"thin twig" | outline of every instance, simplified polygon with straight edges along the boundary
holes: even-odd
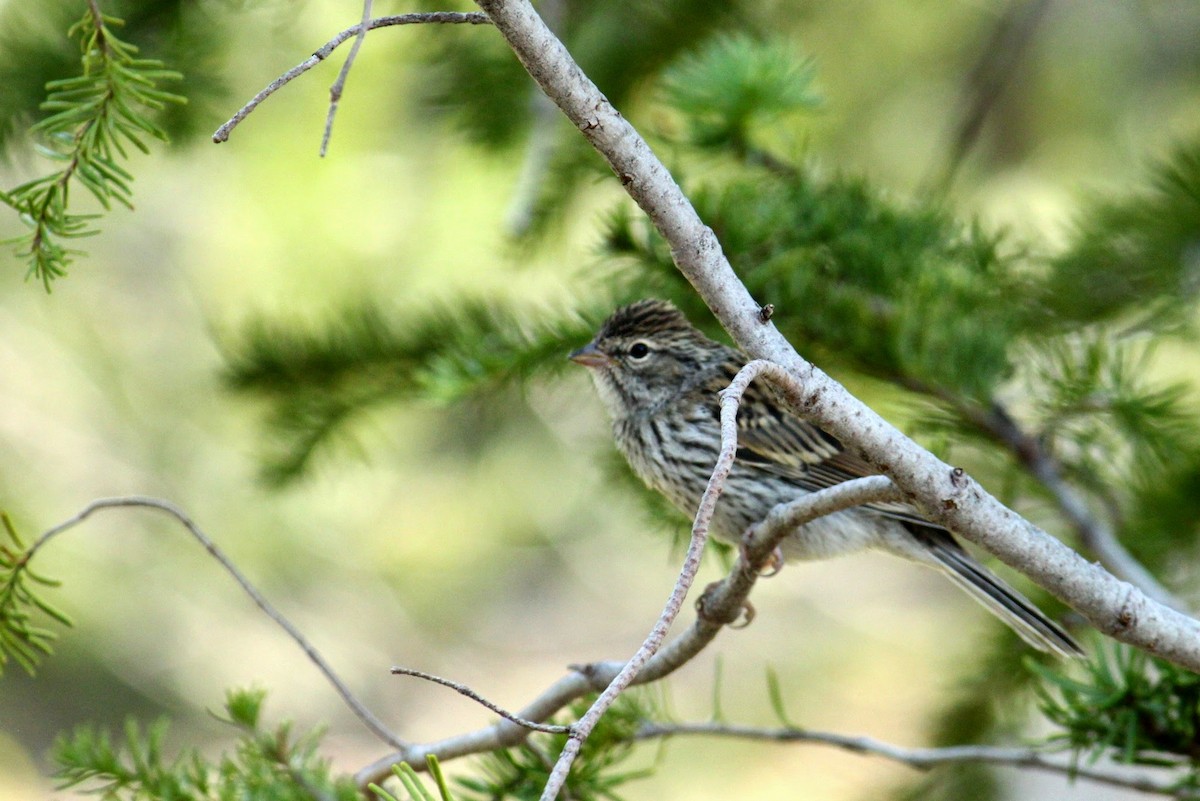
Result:
[[[711,736],[775,742],[821,744],[860,754],[879,756],[920,770],[927,770],[941,765],[959,763],[981,763],[1022,768],[1030,768],[1144,792],[1173,796],[1177,798],[1197,798],[1195,794],[1180,794],[1178,780],[1159,780],[1147,775],[1083,765],[1068,759],[1053,759],[1044,751],[1034,748],[1022,748],[975,745],[934,748],[907,748],[865,736],[857,736],[787,727],[779,728],[764,728],[714,723],[650,723],[642,726],[634,736],[637,741],[687,735]]]
[[[690,541],[683,565],[661,615],[642,645],[575,725],[551,773],[541,796],[541,801],[553,801],[564,785],[571,766],[581,747],[602,715],[634,680],[645,663],[657,652],[679,612],[698,572],[716,505],[733,465],[737,447],[737,433],[736,420],[737,404],[736,398],[730,403],[722,402],[721,413],[722,442],[720,451],[695,516]]]
[[[365,39],[371,17],[372,0],[363,0],[363,8],[361,22],[350,51],[335,81],[330,90],[330,103],[319,153],[322,158],[326,155],[332,132],[333,123],[346,81],[353,64]]]
[[[405,675],[423,679],[449,688],[471,699],[504,718],[525,728],[538,732],[560,734],[570,732],[571,726],[552,724],[545,724],[525,719],[500,707],[477,693],[464,684],[418,670],[397,666],[393,666],[390,672],[395,675]]]
[[[232,130],[265,100],[295,78],[312,68],[325,59],[339,46],[349,39],[360,34],[363,27],[361,23],[339,33],[300,64],[278,77],[256,95],[213,133],[212,139],[215,144],[227,141]],[[373,19],[366,23],[367,30],[398,25],[421,24],[490,24],[490,20],[485,14],[478,12],[430,12],[393,15]]]
[[[42,533],[32,544],[26,555],[27,563],[51,539],[84,521],[97,511],[116,508],[147,508],[160,510],[174,517],[234,579],[255,604],[284,631],[303,651],[330,683],[352,711],[374,735],[395,749],[405,749],[409,744],[391,732],[352,692],[308,639],[268,601],[204,531],[182,510],[170,502],[158,498],[139,496],[122,496],[94,500],[74,516]]]

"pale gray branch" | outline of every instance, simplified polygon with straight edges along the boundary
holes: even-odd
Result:
[[[260,610],[278,625],[303,651],[334,688],[351,710],[373,734],[393,748],[406,748],[408,744],[389,730],[351,691],[310,641],[267,600],[206,533],[180,508],[166,500],[141,496],[121,496],[94,500],[74,516],[42,533],[32,544],[27,553],[27,563],[50,540],[81,523],[98,511],[117,508],[146,508],[160,510],[175,518],[234,579]]]
[[[690,541],[683,565],[661,615],[642,645],[622,668],[583,716],[574,726],[542,792],[541,801],[554,801],[564,785],[571,766],[580,749],[603,714],[632,683],[647,661],[657,652],[679,612],[699,570],[713,515],[734,461],[737,447],[736,413],[740,392],[730,392],[730,403],[723,402],[721,410],[722,445],[694,519]]]
[[[1186,612],[1188,607],[1164,586],[1124,548],[1109,525],[1093,513],[1079,493],[1063,478],[1059,463],[1048,453],[1040,440],[1023,430],[1004,407],[994,403],[990,411],[971,416],[970,420],[1004,444],[1033,477],[1050,493],[1064,516],[1075,529],[1084,548],[1094,554],[1108,570],[1121,579],[1132,583],[1156,601]]]
[[[215,144],[227,141],[232,131],[265,100],[288,83],[325,59],[339,46],[352,37],[360,35],[363,25],[359,24],[342,31],[298,65],[277,78],[255,96],[214,132],[212,139]],[[421,24],[489,24],[487,15],[476,12],[429,12],[387,16],[369,20],[366,25],[367,30],[398,25]]]
[[[825,745],[860,754],[877,756],[921,770],[957,763],[980,763],[1058,773],[1094,782],[1183,799],[1198,797],[1180,790],[1177,777],[1157,777],[1120,768],[1107,768],[1078,764],[1072,760],[1054,756],[1037,748],[1004,747],[981,745],[954,746],[935,748],[907,748],[866,736],[849,735],[788,727],[778,728],[765,728],[719,723],[650,723],[640,727],[635,736],[639,740],[667,738],[684,735],[721,737],[787,743],[799,743]]]
[[[644,140],[586,76],[526,0],[477,0],[534,80],[609,163],[616,175],[671,247],[675,263],[737,343],[751,356],[777,363],[789,372],[796,382],[788,398],[800,415],[832,434],[890,478],[931,519],[981,546],[1074,608],[1105,634],[1200,672],[1200,622],[1149,598],[1144,592],[1085,559],[1004,506],[971,478],[923,449],[812,364],[801,358],[770,322],[759,316],[760,308],[733,271],[712,230],[705,225],[672,177]]]
[[[369,29],[373,0],[363,0],[363,9],[358,32],[354,39],[351,49],[335,81],[330,90],[330,103],[324,132],[319,153],[322,158],[326,155],[329,142],[331,138],[334,119],[343,93],[345,84],[351,69]]]

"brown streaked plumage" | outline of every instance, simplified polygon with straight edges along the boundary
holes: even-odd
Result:
[[[671,304],[657,300],[644,300],[615,310],[591,342],[571,354],[571,359],[587,368],[611,419],[616,444],[638,476],[688,516],[694,515],[720,448],[719,393],[748,360],[742,353],[705,337]],[[850,479],[879,472],[843,447],[837,439],[792,413],[771,387],[759,381],[748,389],[738,411],[738,456],[710,526],[717,539],[736,543],[746,528],[764,518],[774,505]],[[876,504],[823,517],[798,529],[785,540],[782,551],[787,559],[821,559],[874,547],[939,569],[1036,648],[1066,656],[1079,657],[1083,652],[1066,632],[1023,597],[971,557],[946,529],[924,520],[912,506],[896,503]]]

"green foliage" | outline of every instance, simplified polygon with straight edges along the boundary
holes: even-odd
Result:
[[[436,796],[426,788],[419,774],[406,762],[392,768],[411,801],[501,801],[539,798],[547,782],[556,757],[565,744],[567,735],[560,734],[484,755],[475,762],[477,773],[456,779],[460,792],[453,794],[435,756],[427,757],[427,767],[437,789]],[[619,771],[619,767],[632,753],[635,733],[652,711],[637,691],[624,694],[602,718],[580,750],[562,795],[580,801],[620,801],[616,790],[625,783],[648,775],[648,771]],[[560,717],[564,723],[576,720],[586,712],[593,698],[576,700]],[[399,796],[373,784],[371,788],[382,801],[399,801]]]
[[[118,801],[229,801],[245,799],[260,801],[352,801],[359,797],[351,778],[331,776],[328,761],[317,753],[322,733],[318,730],[296,735],[287,721],[272,729],[261,728],[260,713],[265,694],[258,690],[229,691],[225,706],[228,722],[240,731],[235,751],[212,762],[193,749],[184,750],[172,759],[165,757],[163,744],[169,726],[162,720],[144,729],[131,719],[126,723],[122,740],[116,741],[109,733],[85,726],[58,740],[52,753],[62,788],[77,788]]]
[[[1122,522],[1122,539],[1129,543],[1134,556],[1152,569],[1163,571],[1177,570],[1182,566],[1188,569],[1195,563],[1194,555],[1197,543],[1200,539],[1200,452],[1194,451],[1163,470],[1139,478],[1132,484],[1128,511]]]
[[[624,771],[618,769],[632,755],[634,736],[639,726],[651,716],[644,694],[636,692],[624,693],[600,720],[580,750],[564,788],[563,796],[584,801],[619,801],[618,788],[630,781],[650,775],[648,770]],[[478,776],[460,778],[459,783],[465,792],[464,801],[513,799],[517,801],[540,798],[556,758],[565,744],[568,734],[546,735],[536,743],[528,742],[517,747],[484,755],[478,762]],[[586,712],[593,699],[589,697],[572,703],[557,722],[567,723],[576,720]]]
[[[799,56],[794,49],[776,41],[758,41],[745,35],[715,38],[694,54],[684,56],[665,72],[661,81],[666,102],[680,113],[687,127],[686,143],[691,146],[716,150],[729,150],[742,156],[754,150],[753,133],[795,112],[815,109],[821,101],[812,88],[815,71],[812,61]]]
[[[128,159],[127,145],[148,153],[144,137],[165,139],[165,133],[149,119],[146,112],[164,108],[166,104],[184,102],[182,97],[157,89],[159,82],[178,79],[180,74],[163,68],[161,62],[136,58],[137,48],[117,38],[112,29],[122,23],[91,6],[68,35],[77,36],[82,46],[82,75],[49,82],[46,87],[49,95],[40,108],[53,113],[35,125],[33,130],[44,142],[37,147],[40,154],[59,165],[56,170],[0,194],[0,200],[18,213],[29,232],[6,242],[18,245],[17,254],[28,262],[28,275],[39,279],[48,292],[54,279],[62,276],[78,251],[68,247],[63,241],[97,234],[94,222],[100,215],[70,211],[70,188],[77,183],[87,189],[106,211],[116,204],[132,209],[132,176],[120,163]]]
[[[1182,384],[1164,384],[1152,380],[1155,343],[1142,338],[1118,338],[1106,330],[1085,329],[1076,335],[1042,341],[1037,352],[1030,353],[1032,416],[1046,443],[1077,480],[1097,487],[1118,486],[1126,480],[1158,476],[1193,453],[1200,441],[1194,410],[1188,404],[1190,388]]]
[[[449,32],[427,39],[424,68],[415,75],[411,92],[422,98],[425,107],[447,118],[476,143],[491,150],[505,150],[519,144],[531,130],[535,140],[526,146],[548,161],[545,179],[533,188],[527,222],[513,233],[530,241],[544,239],[555,223],[569,218],[577,191],[594,177],[602,162],[570,126],[559,122],[541,131],[531,119],[533,84],[499,37],[473,37],[469,46],[464,46],[459,34]],[[623,113],[634,115],[645,83],[679,55],[702,45],[719,32],[738,25],[754,4],[713,0],[659,0],[651,4],[621,0],[594,0],[564,7],[559,19],[551,6],[540,9],[587,75]],[[425,8],[445,9],[445,3],[425,3]]]
[[[404,787],[412,801],[436,801],[435,797],[426,789],[419,775],[407,762],[392,767],[393,773]],[[454,797],[450,790],[437,758],[432,755],[427,755],[427,768],[437,788],[439,801],[454,801]],[[369,788],[383,801],[400,801],[397,797],[378,785],[372,783]]]
[[[181,749],[173,758],[165,755],[164,743],[169,728],[165,719],[145,728],[130,719],[120,738],[86,725],[57,741],[52,756],[62,788],[76,788],[117,801],[350,801],[360,797],[351,777],[331,774],[329,761],[319,754],[322,730],[297,733],[287,721],[268,729],[260,720],[266,692],[246,689],[228,691],[222,719],[239,732],[233,750],[213,760],[194,749]],[[537,798],[546,781],[553,759],[565,742],[566,735],[558,735],[481,756],[474,764],[471,776],[457,779],[461,791],[453,795],[436,759],[430,758],[427,765],[442,801],[472,801]],[[632,752],[634,732],[651,711],[636,693],[626,695],[604,716],[580,752],[567,785],[569,796],[580,801],[618,801],[617,788],[646,773],[618,769]],[[395,774],[414,801],[431,801],[435,798],[409,765],[401,765]],[[583,699],[564,711],[563,717],[575,721],[590,705]],[[375,785],[371,789],[384,801],[396,801],[396,796]]]
[[[4,531],[0,539],[0,676],[10,658],[32,675],[41,659],[51,653],[51,644],[56,638],[55,632],[33,623],[39,613],[65,626],[72,625],[68,616],[44,599],[37,588],[57,587],[59,582],[33,572],[28,564],[32,551],[25,547],[7,514],[0,513],[0,518]]]
[[[495,392],[500,386],[557,370],[566,365],[565,355],[589,334],[594,324],[573,313],[545,312],[536,324],[529,324],[530,315],[498,303],[464,300],[452,306],[433,306],[399,319],[369,302],[350,307],[325,326],[307,332],[294,324],[253,322],[227,350],[227,382],[234,390],[267,398],[274,404],[268,422],[280,445],[267,459],[265,476],[275,483],[294,478],[309,464],[316,448],[353,418],[379,405],[417,397],[445,404]]]
[[[1127,763],[1163,766],[1188,766],[1191,776],[1188,786],[1200,785],[1197,769],[1200,765],[1200,675],[1119,644],[1106,644],[1079,670],[1030,665],[1046,682],[1038,687],[1039,704],[1045,716],[1063,730],[1049,740],[1071,748],[1077,758],[1092,762],[1104,756],[1114,756]]]
[[[884,199],[862,180],[840,177],[822,179],[798,169],[791,173],[764,175],[744,171],[689,191],[700,215],[715,229],[732,264],[755,298],[775,304],[773,321],[790,340],[820,353],[835,353],[861,370],[908,385],[939,388],[970,397],[985,397],[1012,372],[1008,351],[1024,328],[1025,312],[1007,275],[998,240],[975,228],[964,229],[939,208],[919,205],[905,206]],[[613,256],[626,258],[686,291],[660,238],[639,224],[616,218],[605,239]],[[690,313],[700,303],[693,299],[687,305]]]
[[[1200,140],[1179,146],[1171,156],[1154,167],[1148,189],[1118,200],[1098,200],[1080,216],[1073,247],[1052,261],[1052,270],[1043,288],[1042,301],[1051,324],[1059,326],[1093,322],[1113,322],[1160,331],[1192,328],[1200,281]]]

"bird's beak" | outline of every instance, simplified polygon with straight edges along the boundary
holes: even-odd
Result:
[[[599,367],[612,364],[612,359],[597,348],[593,341],[585,346],[575,350],[569,354],[569,359],[578,364],[588,367]]]

